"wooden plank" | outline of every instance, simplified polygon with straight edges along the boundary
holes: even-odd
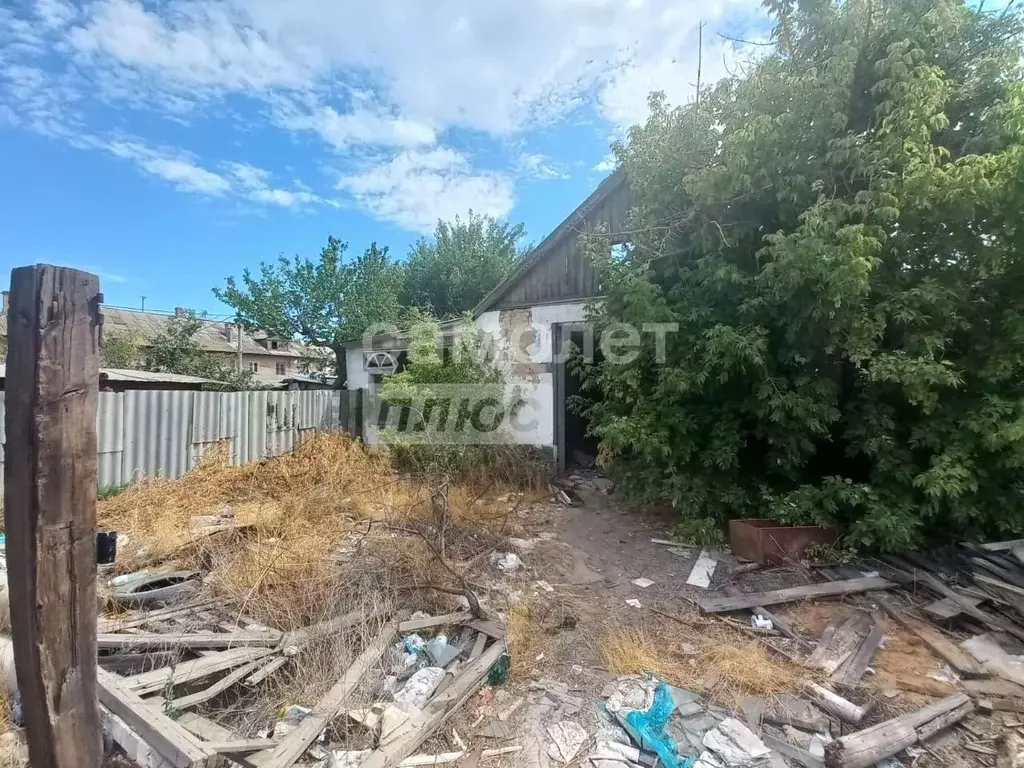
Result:
[[[504,626],[497,622],[491,621],[478,620],[470,623],[469,625],[471,628],[483,633],[494,639],[504,639],[506,635],[506,630]]]
[[[832,682],[837,685],[849,687],[855,685],[863,675],[870,664],[875,652],[883,640],[883,634],[876,626],[872,626],[870,631],[850,657],[832,676]]]
[[[712,578],[718,562],[712,558],[706,550],[702,550],[694,564],[688,577],[686,584],[705,589],[709,588],[711,583]]]
[[[415,724],[385,746],[377,748],[363,764],[361,768],[395,768],[458,711],[479,687],[491,668],[505,652],[504,642],[496,642],[478,659],[465,667],[449,688],[429,702]]]
[[[221,652],[180,663],[172,667],[161,668],[125,679],[124,684],[127,689],[142,696],[171,687],[203,678],[276,653],[275,649],[261,648],[252,649],[240,648]]]
[[[14,656],[31,764],[37,768],[99,768],[102,758],[101,729],[96,680],[96,570],[97,414],[99,370],[99,279],[94,275],[63,267],[39,265],[14,269],[11,274],[6,379],[4,498],[8,585]]]
[[[922,609],[933,618],[939,621],[948,621],[962,614],[962,609],[959,603],[955,602],[948,598],[942,598],[931,603]],[[967,598],[976,608],[982,601],[982,599],[973,597]]]
[[[861,643],[870,630],[872,622],[871,618],[863,612],[858,611],[844,621],[829,638],[824,647],[820,645],[808,660],[808,665],[824,670],[829,675],[833,674],[851,655]]]
[[[398,632],[405,633],[416,632],[437,627],[449,625],[464,624],[473,620],[474,618],[471,612],[460,612],[445,615],[420,619],[414,619],[401,622],[398,626]]]
[[[296,762],[325,728],[330,721],[340,713],[351,693],[372,667],[380,662],[381,658],[393,641],[400,625],[391,622],[386,625],[370,645],[366,648],[338,681],[315,706],[312,712],[273,749],[253,755],[249,760],[259,768],[288,768]]]
[[[873,678],[881,688],[893,688],[919,694],[937,697],[944,697],[957,692],[956,686],[925,676],[907,672],[896,674],[880,672]]]
[[[961,718],[969,712],[970,699],[965,694],[955,694],[923,708],[884,722],[872,727],[837,739],[825,746],[826,764],[831,768],[866,768],[895,755],[919,741],[922,735],[932,735],[934,728],[924,727],[937,718],[942,718],[939,725],[946,727],[951,724],[950,719],[941,717],[956,711]]]
[[[272,631],[240,631],[228,633],[166,634],[156,633],[123,634],[103,633],[97,635],[96,641],[98,649],[156,648],[160,649],[181,648],[195,650],[229,649],[247,647],[277,647],[283,638],[281,632]]]
[[[771,605],[815,598],[846,595],[869,591],[889,589],[897,585],[889,581],[878,577],[864,577],[864,578],[836,581],[744,595],[740,597],[723,597],[707,596],[699,598],[699,604],[702,611],[710,613],[744,610],[758,606]]]
[[[483,632],[478,632],[471,652],[469,657],[469,661],[474,661],[482,654],[488,638],[487,634]]]
[[[867,713],[868,708],[858,706],[830,690],[812,682],[805,682],[805,689],[816,705],[825,711],[852,725],[859,725]]]
[[[164,619],[197,611],[224,606],[232,602],[232,598],[222,597],[194,602],[189,604],[161,609],[148,612],[139,615],[133,612],[122,617],[116,617],[100,619],[98,627],[99,632],[118,632],[128,629],[142,626],[151,621]]]
[[[205,748],[210,751],[219,754],[246,754],[271,749],[277,746],[277,742],[272,739],[240,739],[221,741],[209,741],[205,743]]]
[[[254,661],[237,668],[217,681],[217,682],[205,689],[186,696],[167,701],[167,707],[173,711],[182,711],[211,699],[223,692],[249,675],[262,665],[262,661]]]
[[[920,569],[913,571],[912,575],[918,581],[937,594],[950,599],[961,607],[962,612],[980,622],[991,629],[1005,631],[1024,641],[1024,629],[989,614],[972,604],[970,600],[956,592],[927,570]]]
[[[122,680],[112,673],[98,669],[98,685],[100,702],[113,714],[120,718],[148,744],[176,768],[188,768],[201,765],[214,754],[203,747],[201,742],[182,726],[164,715],[125,687]]]
[[[1019,539],[1015,540],[1012,540],[982,544],[978,545],[979,548],[990,551],[1010,551],[1019,548],[1024,548],[1024,539]]]
[[[986,677],[988,674],[982,666],[971,658],[971,656],[940,632],[932,627],[919,624],[902,616],[900,610],[883,598],[879,598],[878,602],[885,612],[896,622],[909,631],[913,632],[920,639],[938,656],[946,661],[959,674],[964,677]]]
[[[1024,699],[1024,685],[1017,684],[1002,678],[997,677],[980,680],[963,680],[962,684],[965,690],[975,696],[1011,698],[1019,698]]]
[[[1018,596],[1024,596],[1024,588],[1019,587],[991,577],[977,573],[972,573],[970,577],[979,583],[995,587]]]
[[[261,666],[245,680],[245,684],[249,686],[253,686],[257,685],[265,680],[290,661],[290,657],[286,656],[278,656],[267,661],[261,662]]]

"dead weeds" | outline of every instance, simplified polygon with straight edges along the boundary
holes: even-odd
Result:
[[[633,627],[616,627],[599,639],[598,646],[602,659],[610,671],[616,675],[635,674],[651,674],[675,686],[700,692],[714,703],[734,707],[750,696],[768,696],[798,689],[802,681],[810,678],[808,671],[770,656],[762,644],[755,640],[738,640],[734,632],[709,624],[698,631],[681,631],[670,626],[661,627],[656,635],[646,629]]]

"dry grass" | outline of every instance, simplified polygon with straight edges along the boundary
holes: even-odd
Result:
[[[809,671],[771,657],[758,641],[738,641],[735,634],[711,630],[688,636],[693,639],[694,653],[685,655],[673,651],[680,646],[672,632],[659,631],[656,638],[645,629],[619,627],[610,631],[599,640],[598,647],[605,664],[615,675],[634,674],[651,674],[676,686],[704,693],[712,702],[736,707],[749,696],[763,696],[797,690],[802,680],[810,679]]]
[[[537,610],[528,602],[523,602],[510,608],[507,620],[507,643],[512,663],[509,677],[516,680],[528,680],[538,667],[537,657],[545,652],[549,644],[546,629],[543,625]]]
[[[130,571],[146,567],[197,569],[209,573],[208,581],[214,592],[234,598],[239,612],[284,630],[342,612],[346,600],[358,600],[367,590],[381,594],[431,584],[452,585],[452,575],[439,565],[427,544],[409,530],[427,530],[433,519],[432,488],[425,482],[399,477],[383,455],[366,450],[362,444],[338,434],[319,433],[306,440],[291,454],[240,466],[229,464],[226,445],[208,451],[195,469],[179,479],[146,478],[97,506],[100,527],[126,532],[128,541],[119,545],[118,570]],[[481,490],[454,485],[447,494],[451,517],[447,538],[449,559],[469,559],[502,540],[496,533],[507,525],[508,510],[481,502]],[[233,513],[234,528],[208,536],[193,524],[194,517]],[[452,600],[424,594],[420,603],[449,605]]]

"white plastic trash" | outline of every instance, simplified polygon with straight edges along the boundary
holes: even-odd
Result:
[[[768,630],[773,630],[773,624],[771,620],[757,615],[751,615],[751,626],[757,629]]]
[[[422,709],[445,675],[444,669],[437,667],[426,667],[413,674],[399,692],[395,694],[395,702],[403,709],[407,711],[411,708]]]

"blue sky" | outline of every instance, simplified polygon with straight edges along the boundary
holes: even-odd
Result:
[[[473,210],[526,223],[528,241],[537,242],[583,199],[609,171],[609,143],[645,116],[647,93],[663,89],[674,104],[693,98],[699,23],[704,22],[703,78],[710,82],[739,66],[746,53],[717,33],[746,38],[763,37],[767,25],[756,2],[676,0],[388,0],[149,0],[9,0],[0,9],[0,266],[5,284],[11,267],[38,262],[60,263],[98,272],[107,303],[165,309],[181,306],[218,313],[228,311],[212,297],[211,287],[280,253],[315,255],[330,233],[348,242],[353,253],[377,240],[402,258],[416,238],[430,233],[436,220]]]

